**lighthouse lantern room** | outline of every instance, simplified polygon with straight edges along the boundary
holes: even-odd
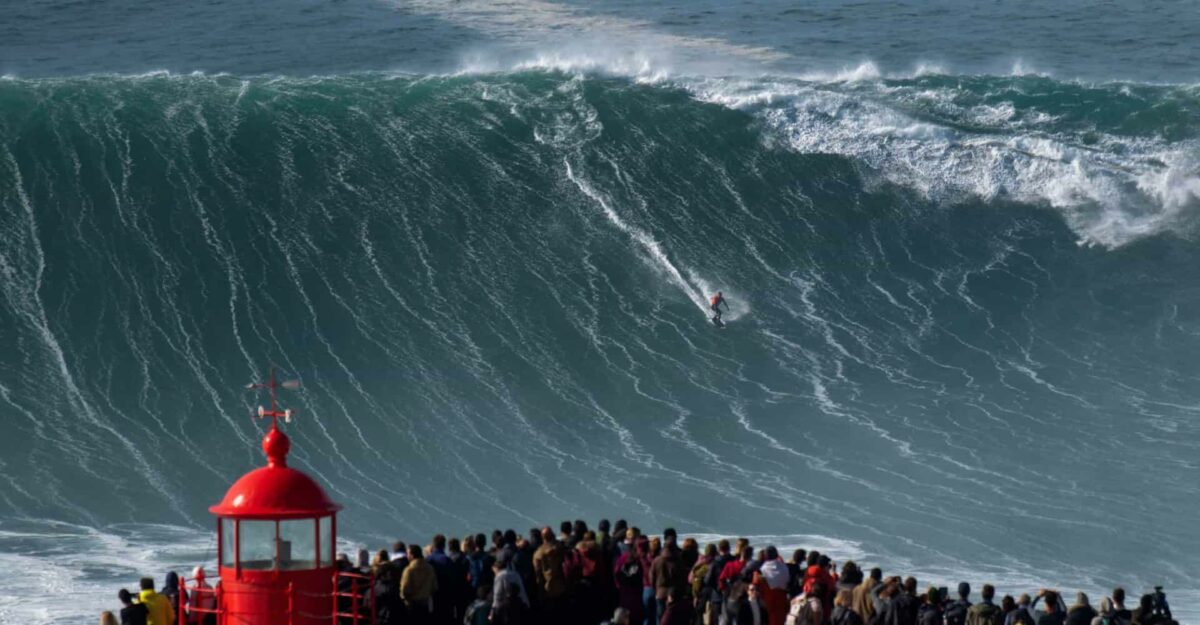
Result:
[[[221,583],[220,622],[232,625],[304,625],[330,622],[330,583],[335,573],[336,514],[341,506],[331,501],[322,488],[308,475],[286,465],[291,441],[278,427],[279,418],[290,422],[292,411],[278,411],[275,394],[277,388],[298,388],[298,382],[276,383],[273,370],[268,383],[249,386],[270,389],[271,409],[259,408],[258,416],[271,419],[271,426],[261,442],[268,464],[244,475],[231,486],[221,502],[208,510],[217,516],[218,560]]]

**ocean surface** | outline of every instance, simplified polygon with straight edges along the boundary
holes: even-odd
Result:
[[[345,548],[575,519],[626,518],[642,527],[804,546],[944,585],[991,582],[1013,595],[1049,585],[1098,597],[1119,583],[1134,596],[1161,583],[1185,623],[1200,618],[1200,364],[1200,12],[1189,2],[518,2],[116,1],[0,3],[0,529],[0,623],[93,623],[123,585],[216,558],[210,506],[240,474],[262,463],[254,408],[266,399],[243,388],[274,364],[304,385],[280,398],[294,410],[292,464],[312,473],[345,508],[338,521]],[[730,300],[725,330],[710,325],[704,300],[718,289]]]

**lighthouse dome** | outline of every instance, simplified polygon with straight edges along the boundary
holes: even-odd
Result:
[[[286,466],[286,455],[291,443],[283,432],[273,427],[264,437],[263,448],[268,458],[268,466],[256,469],[244,475],[231,486],[220,503],[209,508],[211,513],[224,517],[251,519],[291,519],[323,516],[339,510],[341,506],[331,501],[323,489],[311,478],[303,472]]]

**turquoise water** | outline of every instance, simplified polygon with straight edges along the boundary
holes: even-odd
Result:
[[[305,383],[288,395],[295,464],[313,473],[346,508],[338,524],[347,540],[365,543],[604,516],[701,534],[754,535],[782,546],[808,546],[948,584],[963,578],[1015,593],[1050,584],[1091,593],[1122,583],[1134,593],[1162,583],[1186,617],[1197,550],[1195,352],[1200,329],[1196,267],[1200,113],[1191,13],[1163,4],[1147,8],[817,4],[799,12],[781,5],[473,4],[339,2],[295,5],[29,5],[0,9],[0,295],[0,417],[10,435],[0,440],[0,569],[35,573],[4,576],[0,620],[88,622],[137,576],[214,557],[207,509],[239,474],[260,463],[254,395],[241,390],[272,362]],[[724,332],[709,326],[703,300],[719,288],[732,304]],[[74,605],[25,605],[47,587],[81,594]]]

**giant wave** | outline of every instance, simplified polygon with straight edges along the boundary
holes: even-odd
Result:
[[[516,71],[433,76],[366,74],[307,78],[148,75],[0,81],[0,339],[0,414],[3,418],[0,549],[17,567],[33,542],[63,539],[81,551],[210,527],[204,510],[236,475],[258,462],[252,397],[238,390],[271,362],[302,378],[293,455],[348,507],[339,526],[352,539],[376,543],[404,536],[606,515],[694,532],[773,535],[780,544],[826,541],[834,551],[949,582],[958,576],[1030,585],[1184,584],[1196,550],[1195,353],[1199,328],[1194,231],[1199,94],[1194,87],[1079,83],[1035,75],[883,77],[867,68],[836,76],[729,78],[560,71],[552,63]],[[719,288],[733,303],[730,328],[718,333],[707,322],[703,298]]]

